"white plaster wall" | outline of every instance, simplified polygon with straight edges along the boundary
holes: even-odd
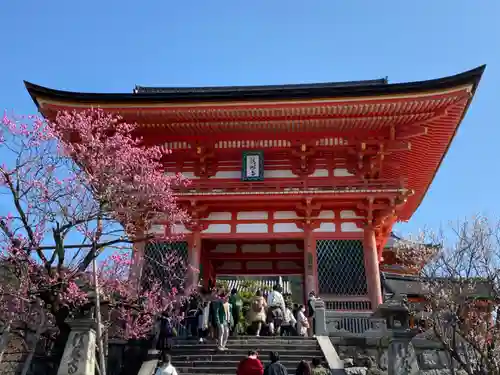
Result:
[[[229,224],[209,224],[207,228],[204,232],[205,233],[214,233],[212,234],[221,233],[230,233],[231,231],[231,225]]]
[[[348,171],[346,168],[335,168],[333,171],[333,175],[336,177],[344,177],[355,176],[349,172]]]
[[[188,172],[182,172],[182,175],[187,178],[190,179],[196,179],[200,178],[196,176],[195,177],[194,172],[186,171]],[[167,172],[165,173],[167,176],[174,177],[178,174],[175,172]]]
[[[329,174],[327,169],[316,169],[311,175],[311,177],[328,177]]]
[[[182,175],[187,178],[190,179],[198,179],[199,177],[194,175],[194,172],[183,172]]]
[[[237,224],[236,228],[236,232],[239,233],[268,233],[268,225],[264,223],[253,223],[249,224]]]
[[[294,223],[275,223],[273,226],[273,231],[276,233],[294,233],[303,232],[303,230],[297,227],[298,226]]]
[[[271,249],[269,244],[243,244],[241,247],[241,251],[244,253],[266,253],[270,252]]]
[[[184,224],[175,224],[172,229],[173,232],[177,234],[184,234],[191,233],[191,231],[186,228]]]
[[[293,178],[298,177],[290,170],[265,170],[264,173],[264,177],[267,178]]]
[[[358,227],[356,224],[357,223],[349,222],[345,222],[341,224],[341,231],[344,232],[363,232],[363,229]]]
[[[357,216],[355,212],[356,211],[348,210],[342,210],[340,213],[340,217],[343,219],[355,219],[364,218],[361,216]]]
[[[336,231],[336,227],[334,223],[324,222],[322,223],[321,223],[319,228],[314,229],[314,232],[334,232]]]
[[[267,220],[268,218],[268,212],[264,211],[251,211],[247,212],[238,212],[237,217],[238,220]]]
[[[230,212],[211,212],[206,219],[207,220],[215,221],[222,220],[226,221],[231,220],[232,216]]]
[[[165,229],[164,225],[157,224],[151,226],[148,232],[148,234],[163,235],[165,234]]]
[[[264,178],[296,178],[297,176],[290,170],[264,170]],[[234,171],[219,171],[211,178],[220,179],[241,179],[241,170],[236,170]],[[326,176],[328,176],[328,172],[326,169]],[[316,177],[323,177],[323,175],[320,175]]]
[[[211,177],[213,178],[218,179],[232,179],[232,178],[236,179],[240,179],[241,177],[241,171],[237,170],[239,171],[220,171],[216,172],[215,176]]]
[[[318,218],[325,219],[331,219],[335,218],[335,214],[334,211],[330,210],[321,211],[318,216]]]
[[[299,218],[296,213],[295,211],[276,211],[274,214],[274,219],[295,219]]]

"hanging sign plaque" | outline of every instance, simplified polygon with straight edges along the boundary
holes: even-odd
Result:
[[[243,181],[262,181],[264,178],[264,155],[262,151],[249,151],[243,152],[242,167],[242,171],[241,175]]]

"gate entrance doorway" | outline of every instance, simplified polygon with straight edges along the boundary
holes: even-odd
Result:
[[[269,240],[261,241],[257,240],[223,241],[206,239],[202,241],[201,262],[201,276],[205,285],[215,285],[218,280],[228,284],[229,288],[238,287],[244,288],[245,281],[253,281],[264,289],[272,288],[273,285],[279,283],[288,293],[293,294],[294,301],[302,302],[304,291],[304,259],[303,240]]]

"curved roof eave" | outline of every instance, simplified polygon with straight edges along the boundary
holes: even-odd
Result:
[[[384,80],[360,81],[354,85],[335,83],[329,83],[270,86],[240,86],[212,88],[203,88],[161,89],[151,92],[121,93],[86,93],[66,91],[52,89],[24,81],[26,88],[37,106],[37,98],[41,97],[64,102],[95,103],[103,102],[110,103],[186,102],[237,101],[273,100],[294,99],[310,99],[330,97],[360,97],[382,95],[407,94],[438,90],[444,90],[467,84],[473,84],[475,89],[479,82],[486,66],[482,65],[474,69],[455,75],[436,79],[404,83],[389,84]]]

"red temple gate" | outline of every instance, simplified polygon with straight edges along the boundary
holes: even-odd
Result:
[[[139,123],[145,146],[160,144],[174,152],[165,159],[165,173],[181,173],[192,180],[192,185],[176,192],[179,201],[191,214],[194,222],[188,227],[179,224],[174,231],[186,235],[188,263],[202,270],[205,281],[218,275],[294,274],[303,275],[304,293],[314,290],[325,298],[342,303],[351,301],[372,309],[382,301],[380,270],[384,246],[395,222],[409,220],[422,201],[470,103],[484,68],[480,67],[469,72],[435,80],[391,85],[384,80],[337,83],[250,87],[188,88],[153,88],[137,87],[133,94],[92,94],[58,91],[27,83],[27,88],[42,113],[51,119],[60,110],[96,107],[121,115],[128,121]],[[144,256],[144,244],[135,246],[136,267],[141,269]],[[161,235],[165,233],[165,224],[159,220],[156,226],[144,230]],[[197,283],[197,275],[191,275],[191,283]]]

